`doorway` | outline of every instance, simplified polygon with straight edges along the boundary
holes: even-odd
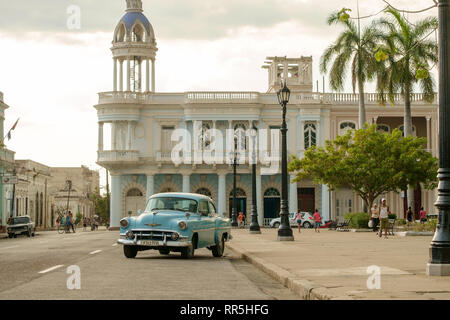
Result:
[[[301,211],[313,213],[315,209],[315,188],[298,188],[298,210]]]

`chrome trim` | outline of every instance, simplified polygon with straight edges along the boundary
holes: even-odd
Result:
[[[156,241],[160,244],[157,246],[152,246],[142,245],[140,240],[135,243],[134,240],[119,239],[117,242],[118,244],[127,245],[135,245],[148,247],[152,248],[163,247],[186,247],[191,246],[192,241],[168,241],[165,243],[162,241]]]

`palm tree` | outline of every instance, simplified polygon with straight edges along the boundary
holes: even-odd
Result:
[[[363,128],[366,121],[365,108],[364,85],[367,81],[371,81],[374,77],[377,71],[379,65],[374,57],[374,53],[377,47],[377,43],[382,38],[382,34],[376,26],[375,21],[363,30],[362,35],[359,24],[359,19],[357,25],[349,19],[348,13],[344,12],[350,9],[344,9],[339,12],[332,13],[327,20],[329,25],[339,24],[344,26],[345,30],[338,36],[337,40],[326,49],[321,58],[320,67],[322,73],[327,73],[330,65],[329,76],[332,89],[338,91],[342,90],[349,66],[351,68],[351,72],[353,91],[355,93],[357,84],[359,95],[359,128]]]
[[[387,19],[380,19],[379,23],[381,27],[387,30],[384,36],[383,47],[387,54],[384,63],[384,68],[382,68],[377,77],[377,89],[383,102],[385,101],[385,92],[393,105],[394,101],[394,94],[400,92],[404,100],[404,124],[403,129],[405,137],[410,136],[412,132],[411,101],[411,94],[415,85],[417,84],[423,94],[423,100],[432,104],[435,96],[433,79],[430,75],[430,70],[433,64],[438,63],[438,47],[435,41],[427,38],[438,28],[438,20],[434,17],[429,17],[422,20],[413,25],[403,18],[399,12],[392,8],[385,10],[391,16]],[[408,207],[414,208],[414,190],[415,186],[410,186],[407,193],[408,201]]]

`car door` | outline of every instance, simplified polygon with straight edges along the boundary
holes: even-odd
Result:
[[[199,212],[201,221],[198,232],[198,247],[205,247],[215,243],[214,239],[214,235],[215,227],[214,218],[210,215],[209,204],[208,200],[199,200]]]

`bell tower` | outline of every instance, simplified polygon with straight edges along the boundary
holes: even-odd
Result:
[[[312,57],[289,58],[285,57],[278,57],[267,57],[265,63],[266,64],[261,67],[268,70],[268,82],[269,84],[268,93],[278,92],[281,88],[281,82],[285,80],[291,92],[299,92],[303,93],[312,92],[313,88],[312,79]]]
[[[143,13],[142,0],[126,0],[127,7],[126,13],[120,20],[114,32],[114,36],[111,49],[113,56],[113,92],[155,92],[155,61],[157,49],[157,45],[153,28],[146,16]]]

